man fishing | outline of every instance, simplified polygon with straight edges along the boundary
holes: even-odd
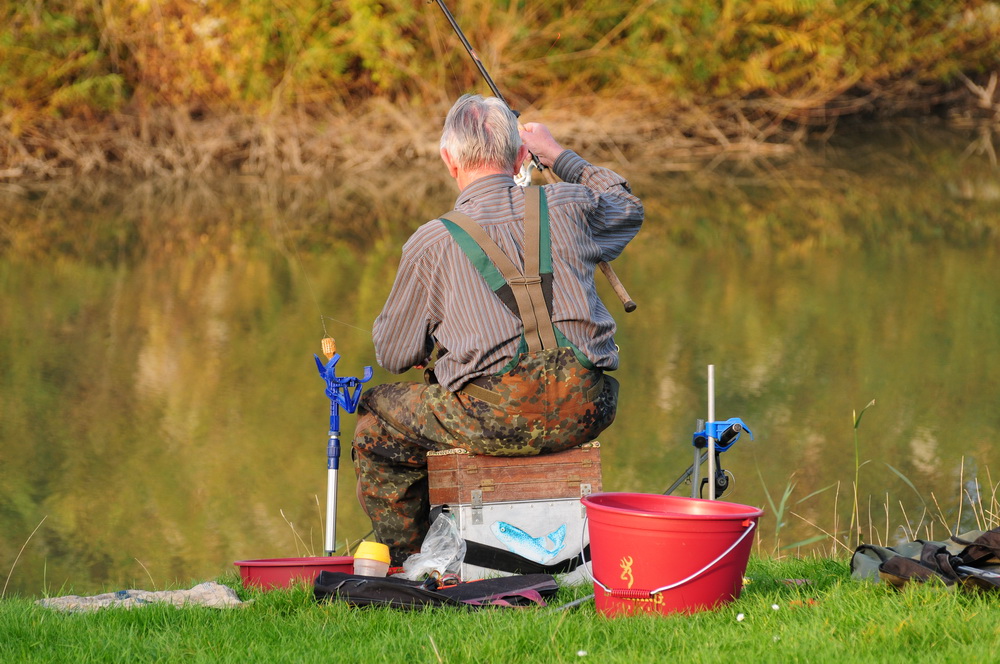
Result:
[[[517,117],[500,98],[463,95],[446,117],[440,144],[441,157],[460,191],[454,210],[420,226],[404,245],[395,282],[373,331],[377,362],[393,374],[434,363],[425,383],[403,382],[378,385],[362,395],[352,451],[359,483],[358,492],[378,539],[389,546],[395,566],[417,551],[430,524],[426,453],[455,448],[490,456],[529,456],[562,451],[592,440],[614,420],[619,382],[605,373],[619,367],[614,320],[597,294],[593,272],[600,261],[613,261],[637,233],[643,221],[643,208],[624,178],[563,148],[544,125],[531,123],[519,128]],[[513,178],[531,154],[564,181],[541,187],[518,187]]]

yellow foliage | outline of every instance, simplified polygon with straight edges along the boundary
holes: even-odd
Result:
[[[373,97],[437,100],[484,87],[475,68],[436,5],[420,0],[303,0],[275,2],[256,0],[51,0],[45,3],[11,4],[0,10],[0,102],[9,127],[20,126],[40,113],[103,113],[129,103],[140,109],[163,107],[272,115],[294,108],[353,106]],[[542,105],[571,96],[597,95],[655,103],[666,95],[680,99],[734,99],[762,95],[790,99],[827,99],[861,80],[871,88],[910,78],[948,84],[961,72],[1000,70],[1000,20],[993,20],[996,4],[980,0],[731,0],[641,0],[630,4],[611,0],[526,0],[498,3],[493,0],[450,0],[451,10],[491,74],[515,105]]]

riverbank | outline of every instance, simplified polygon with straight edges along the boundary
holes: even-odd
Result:
[[[730,142],[696,150],[663,140],[636,141],[636,124],[612,124],[607,132],[597,131],[597,121],[569,117],[553,125],[568,147],[623,174],[645,200],[650,240],[681,248],[733,248],[753,255],[866,247],[882,250],[919,244],[996,248],[1000,233],[996,155],[1000,135],[990,124],[905,117],[892,121],[842,122],[834,133],[782,143]],[[316,160],[300,158],[300,168],[260,161],[261,173],[241,172],[238,164],[222,167],[208,157],[197,162],[195,149],[167,151],[179,164],[138,177],[119,160],[110,169],[44,178],[23,176],[0,181],[0,202],[9,214],[0,225],[0,254],[14,256],[88,256],[97,261],[212,250],[227,252],[232,245],[267,246],[275,241],[301,252],[333,250],[345,243],[363,252],[375,246],[398,246],[427,216],[454,203],[455,190],[437,155],[436,130],[423,134],[420,128],[431,121],[400,114],[395,127],[384,122],[364,140],[328,128],[325,148],[315,141]],[[159,163],[152,153],[136,149],[134,155]],[[331,142],[353,146],[350,151],[330,148]],[[343,121],[345,131],[358,128]],[[64,173],[76,173],[69,162]],[[385,139],[394,130],[398,139]]]
[[[202,177],[210,175],[288,176],[309,179],[376,175],[381,172],[438,163],[438,134],[449,104],[440,103],[418,106],[374,98],[349,111],[270,116],[208,113],[178,106],[142,112],[118,112],[100,119],[50,121],[16,135],[0,123],[0,183],[21,184],[89,176],[110,176],[129,179]],[[843,125],[898,120],[965,129],[977,126],[984,137],[981,148],[996,166],[1000,131],[1000,94],[995,73],[984,88],[967,79],[962,85],[927,96],[888,101],[846,96],[795,115],[765,100],[746,100],[660,104],[612,99],[568,99],[556,106],[523,109],[522,119],[546,123],[564,143],[598,161],[660,172],[690,171],[730,163],[770,160],[779,162],[799,152],[807,142],[830,139]]]
[[[352,609],[342,604],[316,604],[309,587],[264,593],[243,591],[235,578],[226,578],[249,603],[240,608],[221,609],[154,606],[68,615],[35,605],[31,600],[17,598],[0,601],[0,657],[6,662],[89,662],[181,660],[196,662],[387,662],[601,662],[634,664],[675,659],[703,662],[730,662],[734,657],[756,662],[872,662],[931,658],[935,661],[975,661],[983,659],[984,637],[995,632],[996,595],[951,591],[937,585],[911,585],[901,592],[886,586],[852,581],[845,561],[825,559],[750,560],[743,596],[731,604],[709,612],[607,619],[597,614],[592,602],[560,612],[549,608],[461,610],[443,608],[410,612],[384,609]],[[562,588],[549,607],[558,607],[591,591],[588,587]]]

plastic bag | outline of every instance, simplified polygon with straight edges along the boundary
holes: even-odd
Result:
[[[403,572],[397,576],[413,581],[421,580],[426,576],[436,573],[440,576],[447,574],[458,574],[466,552],[466,544],[460,535],[453,516],[442,513],[432,523],[423,541],[419,552],[408,557],[403,564]]]

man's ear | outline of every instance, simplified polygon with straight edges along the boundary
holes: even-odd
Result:
[[[531,157],[527,147],[523,143],[518,150],[514,165],[513,174],[515,175],[519,173],[525,160]]]
[[[448,169],[451,177],[457,179],[458,173],[458,164],[452,157],[446,148],[441,148],[440,153],[441,157]]]

